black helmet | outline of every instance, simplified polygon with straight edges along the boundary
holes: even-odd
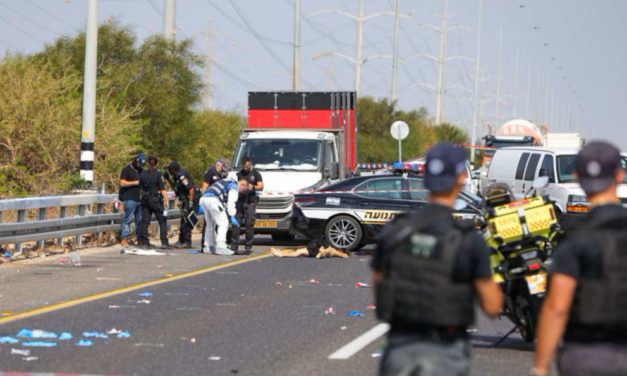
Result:
[[[170,162],[167,167],[168,170],[179,171],[180,169],[180,165],[176,160],[175,162],[174,160]]]

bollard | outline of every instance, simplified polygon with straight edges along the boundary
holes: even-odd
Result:
[[[65,218],[66,216],[66,207],[60,207],[59,219],[60,218]],[[57,244],[61,246],[62,250],[63,250],[64,242],[64,237],[62,236],[58,238],[57,239]]]
[[[38,215],[38,220],[41,221],[46,219],[47,215],[47,208],[39,208]],[[36,244],[36,249],[40,250],[44,248],[44,242],[43,240],[39,240]]]
[[[84,216],[86,212],[86,205],[79,205],[78,208],[78,215],[80,216]],[[80,234],[75,236],[75,242],[76,246],[78,246],[82,245],[82,235]]]
[[[99,215],[104,214],[104,204],[99,203],[98,205],[97,203],[97,214]],[[97,236],[99,246],[101,241],[103,233],[100,231],[99,231]]]

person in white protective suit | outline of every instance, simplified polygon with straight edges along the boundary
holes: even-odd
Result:
[[[236,203],[238,199],[239,193],[245,189],[247,184],[245,179],[238,181],[236,172],[230,172],[226,178],[217,181],[207,188],[200,200],[200,204],[207,224],[205,232],[205,242],[203,245],[203,251],[214,253],[220,255],[231,255],[235,253],[232,250],[228,249],[226,239],[229,223],[239,227],[238,221],[236,217]]]

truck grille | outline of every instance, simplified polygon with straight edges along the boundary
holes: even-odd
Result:
[[[286,197],[260,197],[259,203],[257,205],[257,210],[273,210],[284,209],[288,210],[291,206],[293,202],[293,196],[288,196]]]

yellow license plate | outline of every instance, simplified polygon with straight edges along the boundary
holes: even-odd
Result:
[[[544,272],[543,272],[533,275],[526,276],[525,278],[527,282],[530,293],[532,295],[543,293],[546,291],[547,278],[547,274]]]
[[[257,228],[277,228],[278,226],[278,222],[273,220],[256,220],[254,227]]]

